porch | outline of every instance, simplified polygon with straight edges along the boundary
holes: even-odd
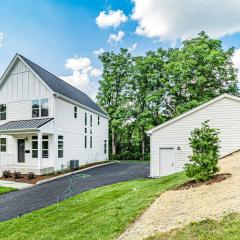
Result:
[[[32,120],[15,121],[9,122],[0,126],[0,137],[1,141],[0,145],[1,149],[0,156],[0,173],[5,170],[9,170],[12,172],[16,171],[20,171],[21,173],[26,174],[29,172],[33,172],[37,175],[47,174],[54,171],[55,161],[55,144],[53,127],[53,123],[52,119],[34,119]]]

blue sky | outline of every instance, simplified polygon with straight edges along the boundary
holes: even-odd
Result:
[[[235,0],[206,0],[203,5],[201,0],[190,1],[192,0],[185,0],[175,4],[174,0],[117,0],[36,0],[1,0],[0,15],[0,75],[2,73],[17,51],[58,76],[64,76],[65,80],[93,96],[96,92],[100,73],[101,65],[93,51],[100,49],[118,51],[120,47],[130,48],[134,45],[133,55],[139,55],[150,49],[155,49],[159,47],[170,47],[180,43],[182,39],[195,36],[199,31],[204,30],[213,37],[222,39],[225,48],[233,46],[238,50],[240,47],[240,3]],[[96,19],[103,10],[105,18],[99,20],[103,21],[101,26],[96,23]],[[122,17],[126,16],[127,20],[121,21],[114,15],[119,9]],[[117,22],[115,26],[111,22],[109,10],[113,13]],[[116,42],[116,38],[120,30],[124,34],[123,38]],[[113,41],[108,41],[110,34],[116,35]],[[95,73],[91,74],[91,69],[95,69]],[[211,14],[214,6],[215,14]],[[76,69],[77,60],[80,64]],[[75,59],[76,61],[69,61]]]

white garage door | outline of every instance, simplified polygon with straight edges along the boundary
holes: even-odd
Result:
[[[165,176],[174,173],[175,171],[174,162],[175,164],[175,153],[174,148],[160,148],[160,167],[160,176]]]

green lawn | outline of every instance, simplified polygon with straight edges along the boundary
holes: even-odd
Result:
[[[86,239],[90,240],[95,239],[114,239],[147,207],[153,202],[153,200],[163,192],[179,185],[186,181],[185,173],[178,173],[176,174],[158,179],[147,179],[130,181],[103,187],[85,192],[58,204],[39,210],[19,218],[11,220],[6,222],[0,223],[0,239],[11,240],[21,240],[25,239],[36,240],[74,240],[72,239],[81,240]]]
[[[203,240],[240,240],[240,214],[232,214],[222,218],[220,221],[208,220],[200,221],[202,222],[193,223],[183,228],[174,230],[164,234],[160,234],[153,237],[147,238],[147,240]]]
[[[8,192],[15,191],[16,189],[8,187],[4,187],[0,186],[0,195]]]

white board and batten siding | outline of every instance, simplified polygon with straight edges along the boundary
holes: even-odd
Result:
[[[17,60],[0,89],[0,103],[7,105],[6,117],[6,121],[0,121],[0,125],[10,121],[14,121],[32,119],[32,99],[48,98],[49,104],[49,117],[53,117],[53,103],[54,99],[51,92],[31,71],[21,60]],[[7,136],[1,135],[7,139],[7,153],[1,153],[2,156],[6,155],[8,162],[12,161],[11,157],[16,160],[17,156],[17,142],[15,137],[8,135]],[[33,162],[29,154],[25,156],[25,165],[36,165],[37,163]],[[26,136],[17,135],[17,138],[25,138]]]
[[[42,98],[48,98],[49,104],[49,117],[53,117],[53,97],[51,92],[46,85],[43,84],[31,71],[24,63],[18,60],[10,73],[0,89],[0,103],[2,104],[7,103],[7,112],[6,121],[1,121],[0,125],[5,123],[9,121],[31,119],[32,117],[32,100]]]
[[[56,170],[68,167],[70,160],[79,160],[81,165],[108,160],[108,117],[89,108],[80,104],[75,105],[69,98],[64,100],[47,85],[46,80],[41,79],[39,76],[20,56],[16,55],[1,79],[0,92],[0,104],[6,104],[6,120],[1,120],[0,125],[10,121],[28,120],[33,119],[32,114],[32,100],[36,100],[48,98],[48,107],[49,113],[47,117],[55,119],[41,127],[40,132],[49,134],[49,157],[42,160],[42,167],[50,167]],[[25,144],[28,149],[32,150],[32,135],[28,133],[21,133],[17,132],[9,135],[1,135],[1,137],[5,137],[7,141],[7,148],[6,152],[0,153],[0,160],[5,159],[7,163],[14,162],[14,164],[21,165],[17,161],[17,138],[26,139]],[[37,158],[32,159],[31,154],[25,155],[24,167],[34,166],[39,168]],[[63,157],[58,158],[58,136],[63,136]],[[74,107],[77,107],[77,118],[74,118]],[[85,112],[87,115],[87,126],[85,126]],[[87,146],[85,149],[85,136],[87,136]],[[90,146],[90,136],[92,136],[92,149]],[[90,126],[90,116],[92,116],[92,126]],[[98,116],[100,116],[100,125],[98,125]],[[87,127],[87,133],[84,132]],[[1,169],[1,160],[0,167]]]
[[[149,132],[151,139],[151,158],[150,177],[157,177],[170,174],[174,172],[178,172],[183,170],[184,166],[188,161],[188,156],[191,155],[192,151],[189,145],[189,139],[191,131],[197,127],[200,127],[202,122],[209,119],[209,124],[211,127],[218,128],[220,132],[221,145],[220,154],[222,156],[229,154],[239,149],[240,149],[240,98],[225,94],[217,98],[217,100],[212,102],[201,108],[189,114],[181,116],[166,124],[158,127]],[[170,165],[173,165],[171,170]]]

